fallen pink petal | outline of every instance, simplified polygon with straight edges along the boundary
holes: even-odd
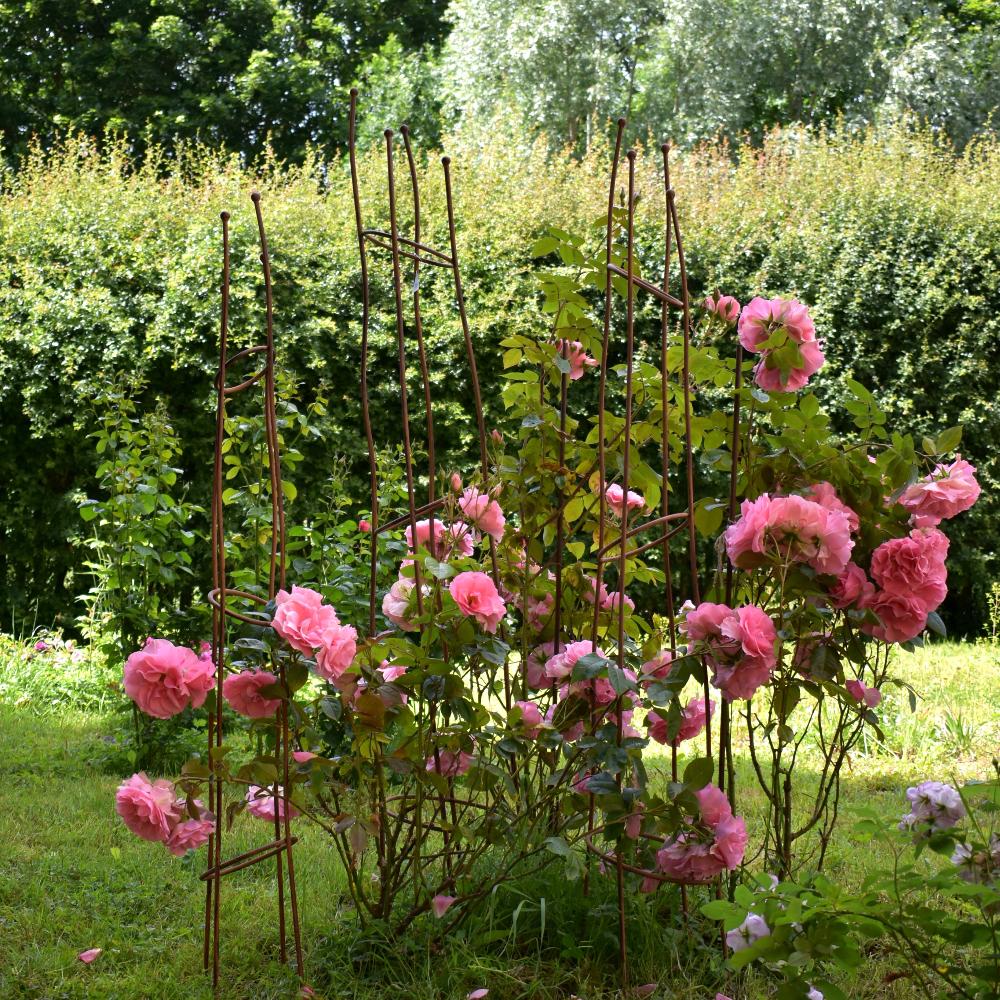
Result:
[[[81,952],[77,956],[78,960],[88,965],[94,962],[102,953],[102,948],[92,948]]]

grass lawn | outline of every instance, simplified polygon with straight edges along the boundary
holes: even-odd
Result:
[[[113,813],[113,794],[120,778],[99,772],[89,761],[117,720],[101,711],[46,710],[23,696],[15,706],[9,688],[0,703],[0,749],[6,773],[0,788],[0,998],[119,998],[123,1000],[191,1000],[212,995],[201,965],[204,888],[197,875],[204,858],[179,860],[131,835]],[[390,945],[357,935],[337,857],[320,832],[302,824],[296,855],[308,975],[319,996],[350,998],[461,998],[477,987],[490,987],[490,1000],[579,997],[583,1000],[614,996],[614,944],[602,928],[613,925],[607,891],[599,885],[586,901],[556,866],[545,879],[512,886],[496,898],[492,913],[471,928],[467,936],[438,951],[418,931],[403,945]],[[905,786],[928,777],[947,780],[985,776],[1000,745],[1000,655],[995,647],[941,643],[899,659],[897,673],[914,685],[922,698],[913,714],[903,693],[890,692],[882,711],[887,744],[854,754],[846,771],[840,832],[829,860],[830,877],[852,886],[881,859],[850,841],[851,814],[861,806],[878,808],[891,820],[903,813]],[[634,982],[659,982],[655,996],[675,1000],[714,1000],[716,987],[741,1000],[761,1000],[769,995],[766,978],[728,979],[711,950],[689,948],[668,892],[637,900],[632,939]],[[225,879],[223,897],[225,997],[261,999],[297,996],[295,980],[277,959],[273,868],[265,864]],[[885,967],[875,955],[858,982],[842,984],[849,995],[860,1000],[913,997],[908,984],[883,985]],[[263,824],[240,816],[227,844],[235,853],[264,839]],[[750,792],[749,766],[740,766],[748,826],[752,829],[760,800]],[[104,952],[91,967],[78,962],[76,953],[96,946]]]

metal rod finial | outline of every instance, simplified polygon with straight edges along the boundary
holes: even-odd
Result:
[[[626,154],[627,159],[631,161],[635,161],[637,155],[637,151],[634,148],[629,150]]]
[[[384,135],[387,140],[392,140],[394,133],[391,128],[386,128],[384,131]]]
[[[260,192],[255,189],[251,191],[250,196],[251,200],[256,204],[260,203],[261,197]]]
[[[409,135],[409,129],[408,124],[404,122],[400,127],[400,133],[405,137]]]
[[[224,222],[228,222],[231,216],[229,212],[224,210],[220,214],[220,219]]]
[[[447,168],[451,164],[451,160],[450,156],[444,155],[446,156],[442,156],[441,161],[442,165]]]

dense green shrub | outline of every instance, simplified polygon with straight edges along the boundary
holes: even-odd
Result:
[[[247,191],[262,189],[273,257],[279,351],[295,381],[299,407],[322,398],[295,472],[294,520],[318,509],[336,456],[364,457],[357,383],[360,304],[353,219],[345,163],[309,161],[293,169],[268,161],[254,174],[204,148],[190,148],[168,166],[154,157],[135,169],[114,146],[100,154],[86,141],[71,141],[5,177],[0,209],[0,323],[0,528],[1,620],[72,617],[74,596],[87,588],[72,539],[82,531],[75,500],[96,490],[84,401],[113,370],[130,369],[146,377],[150,407],[161,398],[184,447],[179,462],[191,483],[189,502],[208,508],[220,258],[218,212],[233,209],[233,336],[241,347],[262,335],[262,308],[255,236]],[[816,390],[836,413],[849,375],[877,390],[896,426],[911,432],[961,422],[967,427],[962,453],[979,467],[985,497],[953,533],[953,594],[946,618],[959,630],[979,627],[1000,533],[999,464],[992,446],[1000,434],[1000,278],[994,266],[1000,244],[1000,142],[985,139],[956,158],[924,132],[902,128],[864,135],[774,133],[760,150],[706,149],[683,157],[675,173],[694,292],[719,286],[743,300],[756,293],[794,292],[812,304],[830,359]],[[606,197],[607,150],[596,148],[582,161],[548,153],[499,131],[491,141],[458,152],[455,168],[460,255],[490,426],[504,426],[497,391],[501,339],[541,324],[529,248],[545,223],[580,231],[600,216]],[[474,453],[461,333],[447,276],[424,271],[421,278],[443,468]],[[376,317],[371,375],[376,435],[388,445],[398,439],[393,327],[384,314]],[[662,199],[655,154],[640,159],[647,271],[655,271]],[[441,170],[434,158],[421,168],[426,239],[446,246]],[[361,162],[368,223],[385,222],[384,161],[374,152]],[[388,268],[379,260],[373,277],[377,295],[390,292]],[[207,546],[193,551],[195,579],[207,579]],[[401,219],[408,219],[406,184],[401,184]],[[356,465],[359,503],[365,494],[361,464]]]

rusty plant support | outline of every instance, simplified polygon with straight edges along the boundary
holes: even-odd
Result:
[[[220,358],[216,381],[217,403],[213,486],[211,517],[213,588],[209,596],[213,617],[212,656],[216,671],[215,705],[208,718],[209,807],[216,817],[215,831],[208,843],[209,868],[200,876],[206,884],[203,960],[206,970],[211,966],[213,987],[219,988],[221,932],[220,909],[222,877],[272,858],[276,861],[279,945],[281,962],[287,961],[286,877],[296,968],[301,977],[303,970],[301,937],[292,846],[296,841],[290,830],[290,808],[279,809],[279,798],[289,790],[290,748],[287,702],[283,700],[276,714],[275,755],[277,773],[272,791],[275,803],[274,840],[223,861],[223,782],[215,776],[215,767],[223,741],[223,684],[227,643],[227,618],[260,626],[262,620],[236,610],[229,601],[266,605],[285,584],[286,538],[276,408],[273,304],[270,259],[258,191],[251,194],[258,227],[265,292],[265,343],[228,354],[230,271],[229,212],[222,212],[223,262],[221,292]],[[271,507],[271,541],[265,597],[227,587],[223,490],[223,454],[227,400],[231,397],[263,382],[263,405]],[[235,366],[258,355],[263,355],[263,367],[236,385],[228,385],[228,376]],[[279,681],[284,682],[284,665],[277,665]]]

